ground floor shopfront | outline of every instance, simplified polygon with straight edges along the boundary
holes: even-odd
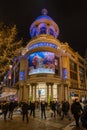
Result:
[[[35,100],[39,101],[44,100],[48,102],[50,102],[50,100],[56,100],[61,101],[65,99],[69,100],[68,86],[65,87],[63,84],[53,83],[40,82],[36,83],[27,84],[20,86],[20,87],[18,91],[18,95],[19,101],[23,100],[24,99],[31,100],[35,101]]]
[[[40,75],[36,76],[38,75],[34,76],[36,75],[32,76],[26,79],[27,80],[23,82],[19,82],[18,87],[18,100],[19,102],[25,99],[29,101],[39,101],[44,100],[48,102],[50,102],[50,100],[63,101],[65,99],[69,101],[70,102],[72,102],[74,98],[79,98],[79,100],[84,100],[86,97],[87,92],[82,89],[79,89],[79,85],[78,88],[71,88],[70,85],[70,81],[68,80],[63,80],[59,77],[52,76],[48,75],[42,76],[44,75]]]
[[[72,102],[75,98],[79,98],[78,99],[83,101],[84,100],[86,99],[86,94],[87,92],[86,92],[82,90],[78,90],[69,88],[69,87],[70,86],[61,84],[53,83],[40,82],[36,83],[27,84],[20,86],[20,89],[18,91],[18,100],[20,101],[26,99],[29,101],[40,101],[44,100],[48,102],[52,101],[50,100],[61,101],[65,99],[69,101],[70,102]]]

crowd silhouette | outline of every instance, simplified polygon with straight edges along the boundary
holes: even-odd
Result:
[[[77,100],[79,99],[75,99],[71,105],[67,100],[59,101],[54,101],[56,100],[50,101],[49,105],[46,101],[29,101],[29,103],[26,99],[22,101],[18,103],[18,102],[13,100],[9,101],[4,101],[0,102],[0,116],[1,114],[4,120],[5,121],[9,119],[12,120],[13,118],[14,113],[13,115],[13,113],[17,110],[19,110],[21,115],[22,115],[22,119],[23,123],[25,120],[28,124],[29,120],[30,117],[32,116],[34,119],[36,116],[36,110],[41,113],[41,119],[46,119],[47,117],[47,113],[51,114],[50,115],[50,118],[54,118],[58,117],[61,119],[59,120],[64,120],[64,118],[66,118],[70,121],[74,120],[76,124],[76,127],[80,127],[81,126],[87,130],[87,100],[82,101],[84,102]]]

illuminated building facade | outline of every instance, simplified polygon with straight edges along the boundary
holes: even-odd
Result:
[[[11,85],[18,89],[18,100],[20,101],[24,99],[31,100],[45,100],[49,102],[51,100],[57,100],[61,101],[65,99],[71,101],[74,97],[78,97],[80,99],[84,99],[87,95],[86,74],[86,62],[84,58],[83,58],[68,45],[70,44],[66,43],[60,42],[57,38],[59,34],[59,29],[58,25],[54,22],[52,18],[47,15],[47,11],[48,10],[44,9],[42,11],[42,15],[37,18],[32,24],[30,28],[30,31],[31,39],[27,45],[22,51],[21,55],[19,56],[17,60],[15,60],[12,68],[12,72]]]

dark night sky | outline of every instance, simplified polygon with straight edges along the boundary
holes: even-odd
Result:
[[[30,39],[29,32],[29,28],[33,21],[41,14],[41,10],[45,7],[48,11],[48,15],[53,18],[53,19],[58,25],[60,29],[59,40],[63,42],[68,42],[71,47],[76,51],[78,51],[83,57],[85,53],[85,49],[87,49],[87,2],[86,2],[87,0],[0,0],[0,21],[2,21],[6,23],[7,24],[16,24],[18,29],[19,35],[19,36],[24,38],[26,44]]]

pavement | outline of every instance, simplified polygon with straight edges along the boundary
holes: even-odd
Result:
[[[59,115],[55,117],[56,118],[50,116],[50,113],[47,109],[46,113],[46,117],[48,118],[44,119],[41,119],[41,115],[40,110],[36,110],[36,114],[35,118],[29,116],[29,123],[26,122],[26,119],[23,123],[22,119],[22,115],[18,112],[14,112],[13,119],[14,120],[10,120],[9,118],[5,121],[3,120],[3,116],[0,116],[0,130],[78,130],[78,128],[76,128],[75,123],[73,119],[70,122],[66,116],[63,120],[61,120]],[[80,126],[79,130],[83,130],[84,129]]]

